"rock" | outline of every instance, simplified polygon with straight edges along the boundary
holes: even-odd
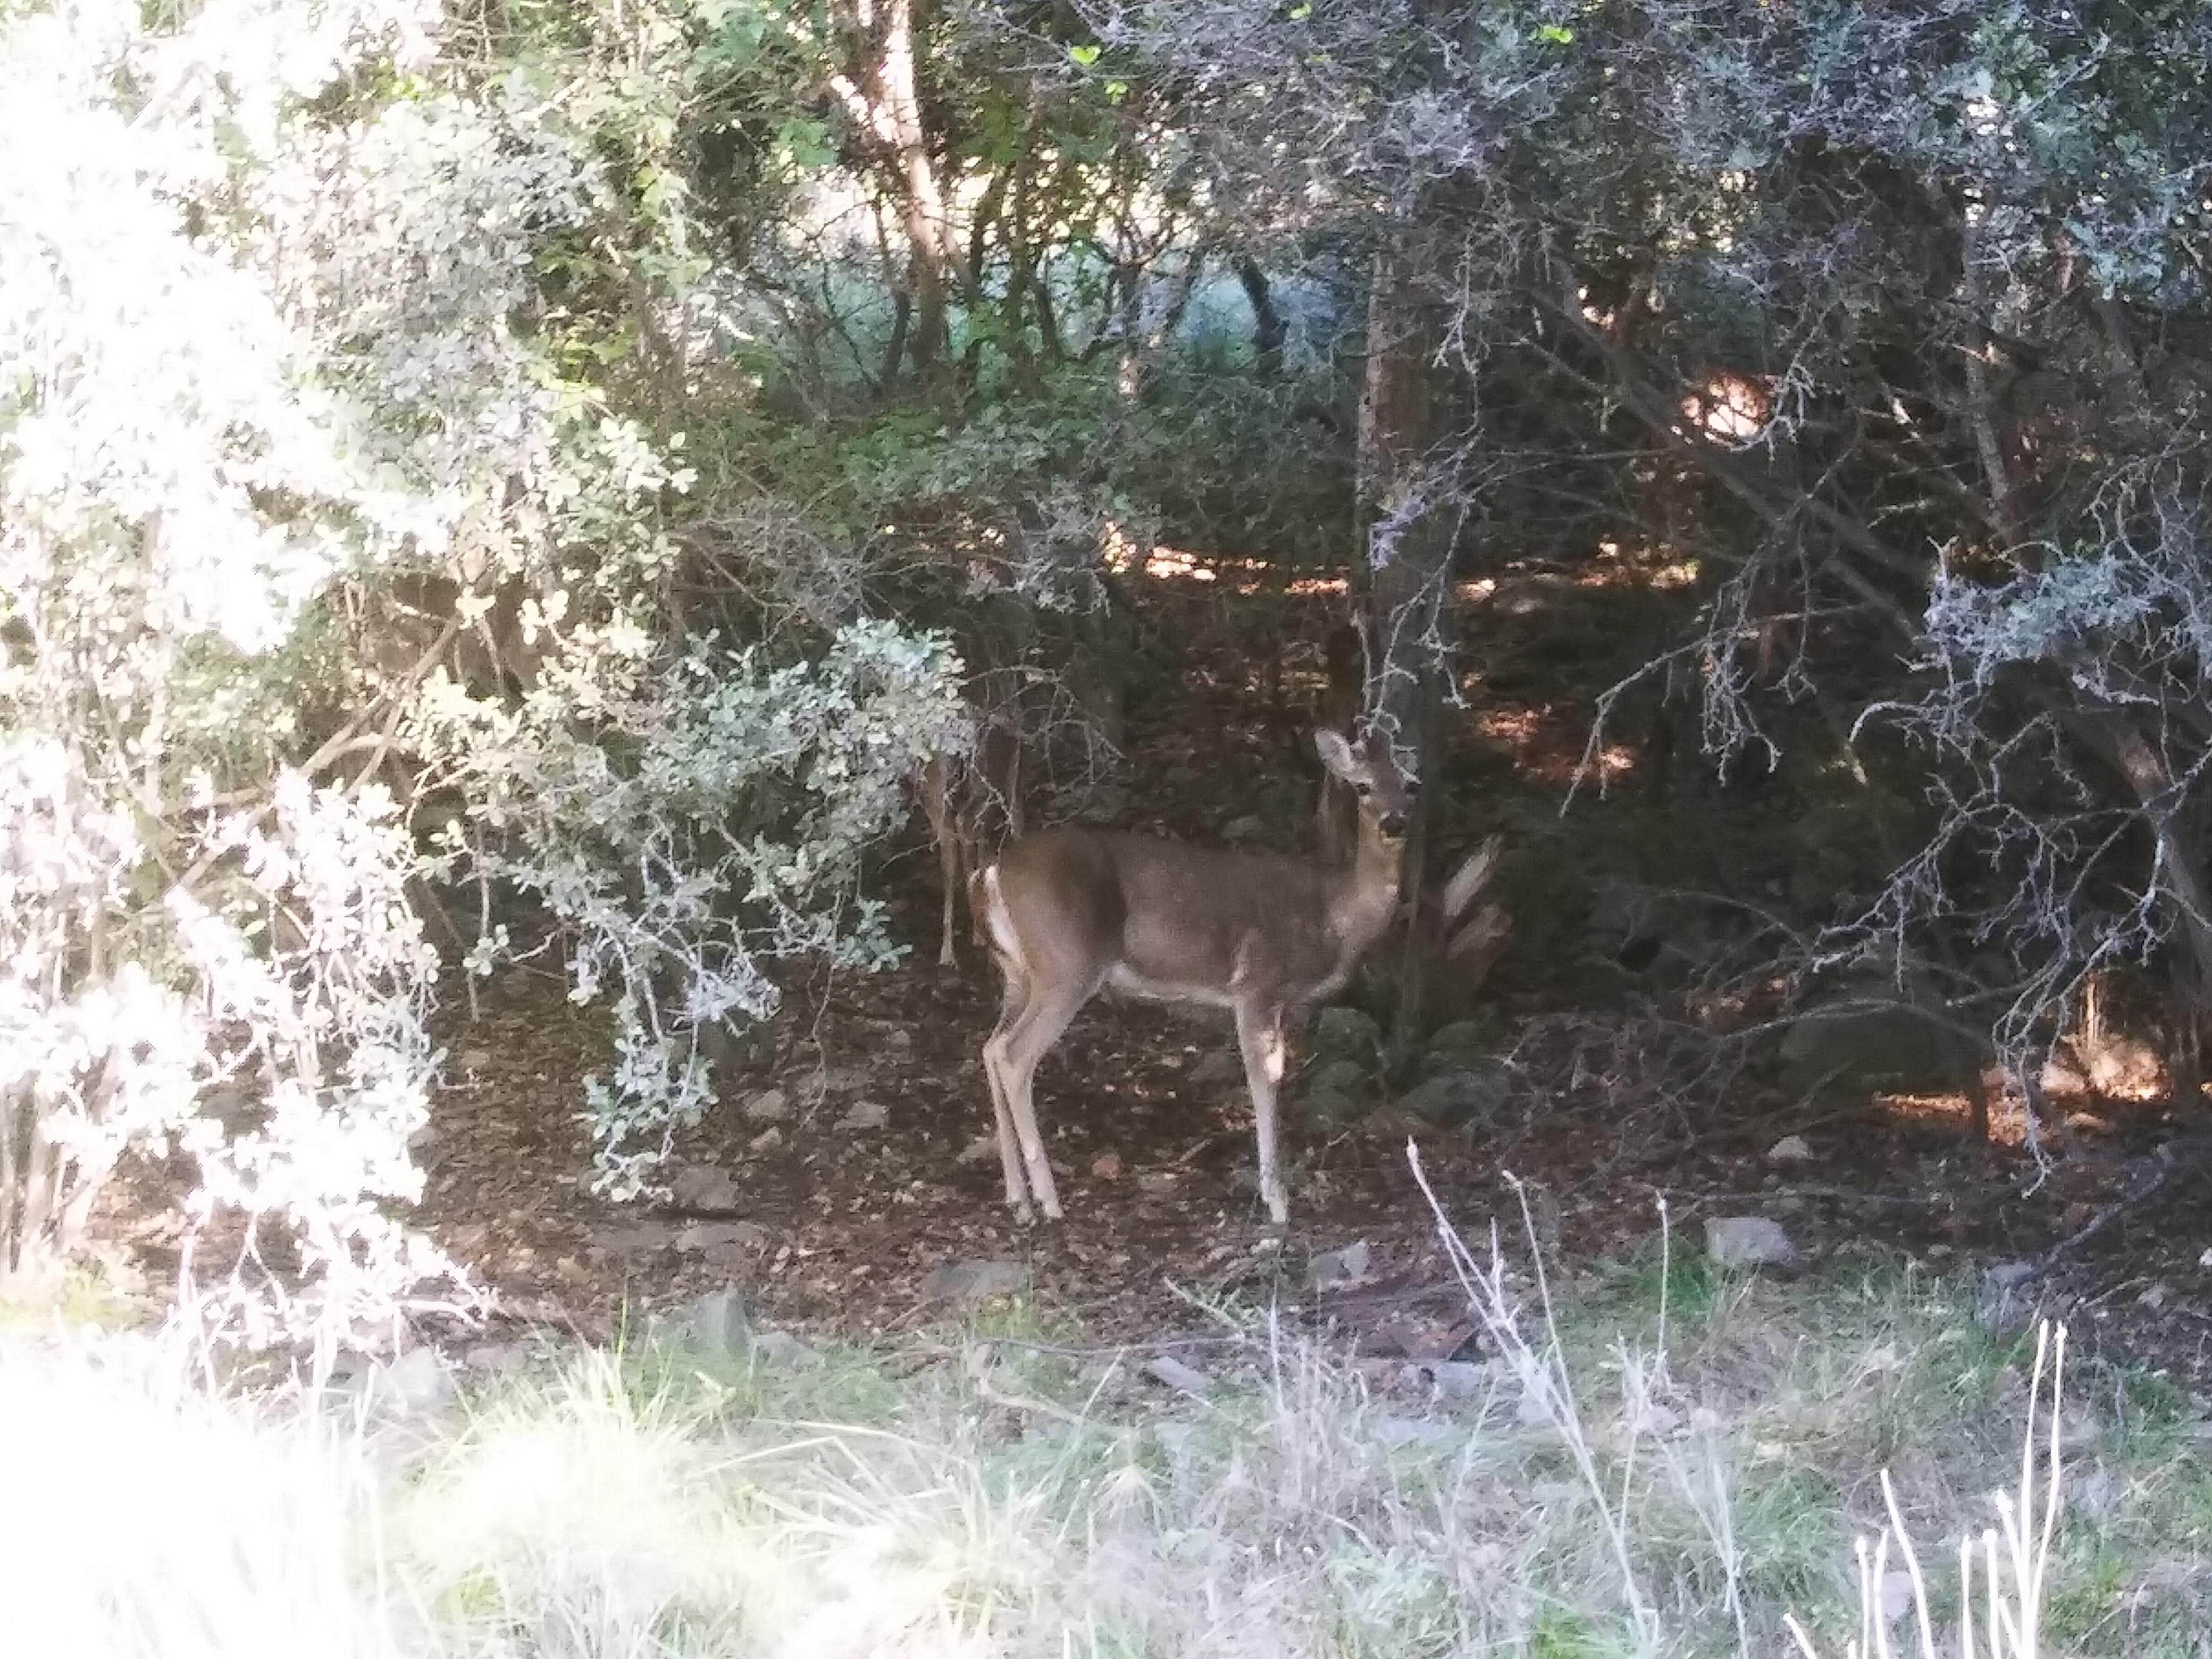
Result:
[[[670,1182],[671,1198],[678,1207],[695,1210],[720,1211],[736,1208],[740,1200],[737,1182],[726,1170],[713,1165],[695,1165],[678,1170]]]
[[[1424,1046],[1424,1066],[1437,1070],[1466,1068],[1486,1058],[1496,1038],[1496,1032],[1489,1021],[1475,1018],[1452,1021],[1433,1033]]]
[[[1223,840],[1231,842],[1247,842],[1259,839],[1264,832],[1265,827],[1263,821],[1258,816],[1248,814],[1237,817],[1226,824],[1221,832]]]
[[[1310,1127],[1321,1130],[1333,1129],[1355,1122],[1364,1115],[1364,1104],[1353,1097],[1331,1089],[1309,1087],[1301,1091],[1296,1106],[1301,1119]]]
[[[1370,1435],[1388,1450],[1411,1445],[1436,1446],[1451,1443],[1459,1437],[1452,1425],[1431,1419],[1379,1413],[1370,1419],[1368,1427]]]
[[[1780,1165],[1798,1165],[1816,1162],[1816,1155],[1809,1145],[1802,1136],[1792,1134],[1778,1140],[1766,1152],[1766,1160],[1771,1164]]]
[[[1365,1086],[1370,1068],[1355,1059],[1336,1058],[1327,1060],[1310,1070],[1304,1082],[1305,1090],[1323,1091],[1346,1095],[1356,1095]]]
[[[796,1363],[812,1358],[812,1351],[802,1340],[786,1331],[769,1329],[753,1333],[749,1347],[749,1354],[761,1363],[772,1365]]]
[[[948,1301],[965,1305],[998,1295],[1018,1293],[1024,1288],[1028,1275],[1019,1262],[1000,1260],[975,1260],[942,1265],[928,1273],[919,1287],[919,1295],[926,1301]]]
[[[1241,1058],[1232,1051],[1217,1049],[1204,1054],[1191,1070],[1190,1078],[1193,1084],[1204,1088],[1212,1088],[1243,1084],[1246,1077]]]
[[[1553,1407],[1546,1392],[1539,1387],[1530,1387],[1525,1379],[1516,1407],[1516,1419],[1522,1427],[1534,1430],[1551,1427],[1554,1421]]]
[[[672,1247],[678,1230],[674,1224],[665,1221],[648,1221],[634,1224],[605,1226],[590,1233],[586,1246],[592,1252],[606,1255],[624,1255],[655,1252]]]
[[[361,1391],[371,1409],[397,1419],[418,1416],[444,1407],[453,1396],[457,1388],[452,1371],[436,1349],[425,1345],[369,1369],[361,1376]]]
[[[1091,1167],[1091,1175],[1097,1179],[1110,1181],[1120,1179],[1124,1171],[1122,1161],[1117,1153],[1108,1152],[1095,1158]]]
[[[1439,1395],[1447,1400],[1465,1400],[1480,1397],[1493,1386],[1493,1374],[1490,1366],[1483,1363],[1443,1360],[1429,1362],[1421,1368],[1427,1372],[1432,1387]]]
[[[1175,1171],[1156,1170],[1142,1172],[1137,1177],[1136,1183],[1139,1192],[1146,1196],[1159,1198],[1172,1196],[1177,1189],[1178,1176]]]
[[[963,1166],[989,1163],[997,1158],[999,1149],[996,1133],[984,1133],[975,1138],[956,1155],[955,1163]]]
[[[495,1056],[492,1050],[480,1047],[471,1047],[462,1051],[459,1058],[464,1069],[471,1073],[480,1073],[487,1069],[494,1063]]]
[[[787,1097],[781,1088],[772,1088],[757,1091],[746,1098],[742,1112],[748,1121],[763,1124],[780,1123],[788,1119],[792,1110]]]
[[[696,1222],[683,1227],[674,1237],[674,1247],[678,1252],[693,1253],[733,1248],[756,1252],[764,1249],[771,1237],[767,1230],[755,1223],[741,1220],[725,1222]]]
[[[749,1152],[757,1154],[771,1151],[782,1145],[783,1134],[780,1127],[772,1125],[748,1142]]]
[[[520,1368],[528,1362],[528,1352],[523,1344],[517,1342],[487,1342],[472,1345],[461,1355],[461,1364],[467,1370],[495,1376]]]
[[[1445,1127],[1490,1122],[1501,1115],[1510,1100],[1511,1079],[1503,1063],[1491,1061],[1478,1069],[1461,1069],[1441,1073],[1416,1085],[1400,1098],[1399,1106],[1406,1113]]]
[[[1317,1060],[1323,1057],[1352,1059],[1370,1065],[1380,1048],[1381,1031],[1375,1019],[1358,1009],[1340,1005],[1322,1008],[1313,1024],[1310,1046]]]
[[[880,1129],[887,1124],[888,1110],[884,1103],[872,1099],[859,1100],[838,1119],[836,1127],[842,1130],[854,1131]]]
[[[2003,1334],[2026,1325],[2034,1303],[2033,1288],[2039,1273],[2034,1264],[2018,1261],[1993,1265],[1984,1271],[1978,1288],[1975,1316],[1978,1322],[1994,1334]]]
[[[1907,1007],[1875,1001],[1877,991],[1809,1007],[1793,1020],[1779,1043],[1783,1086],[1791,1094],[1802,1094],[1830,1081],[1863,1085],[1887,1079],[1913,1083],[1954,1083],[1966,1079],[1979,1065],[1980,1053],[1964,1035],[1942,1027]]]
[[[1340,1248],[1315,1255],[1308,1262],[1307,1282],[1310,1290],[1323,1291],[1362,1280],[1369,1276],[1372,1251],[1367,1241],[1360,1240]]]
[[[1765,1216],[1708,1218],[1705,1224],[1706,1251],[1717,1265],[1728,1267],[1790,1266],[1799,1261],[1798,1252],[1780,1225]]]
[[[1170,1355],[1159,1355],[1152,1358],[1145,1367],[1146,1374],[1176,1391],[1202,1397],[1210,1389],[1210,1379],[1200,1370]]]
[[[657,1322],[658,1334],[672,1345],[706,1357],[733,1355],[744,1349],[750,1340],[750,1320],[742,1298],[736,1291],[726,1288],[707,1292]]]
[[[1884,1625],[1893,1629],[1911,1612],[1914,1600],[1913,1578],[1908,1571],[1893,1571],[1884,1574],[1880,1588],[1880,1610]]]

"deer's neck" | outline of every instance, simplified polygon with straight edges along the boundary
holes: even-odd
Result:
[[[1336,933],[1354,955],[1364,951],[1385,930],[1396,908],[1401,880],[1402,843],[1385,841],[1371,825],[1363,822],[1352,862],[1341,871],[1331,918]]]

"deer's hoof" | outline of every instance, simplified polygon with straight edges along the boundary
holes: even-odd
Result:
[[[1012,1206],[1017,1225],[1025,1230],[1035,1225],[1036,1217],[1033,1209],[1027,1202],[1022,1202]]]

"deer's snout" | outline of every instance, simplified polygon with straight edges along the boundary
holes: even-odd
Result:
[[[1385,836],[1396,837],[1402,836],[1406,827],[1406,816],[1403,812],[1392,811],[1382,815],[1377,821],[1377,828]]]

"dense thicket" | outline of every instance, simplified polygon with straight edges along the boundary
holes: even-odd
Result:
[[[1648,665],[1603,705],[1616,721],[1686,693],[1709,760],[1851,779],[1895,855],[1810,923],[1791,980],[1869,965],[2029,1076],[2094,975],[2127,968],[2162,986],[2176,1088],[2193,1097],[2196,1030],[2212,967],[2203,812],[2212,588],[2203,532],[2212,15],[2200,4],[1395,3],[924,4],[922,0],[484,0],[460,6],[216,0],[198,8],[11,8],[0,54],[0,1267],[28,1273],[64,1248],[123,1151],[179,1137],[204,1160],[207,1206],[256,1217],[230,1285],[265,1310],[262,1219],[306,1244],[313,1309],[350,1316],[431,1265],[370,1206],[412,1189],[405,1146],[428,1099],[435,956],[473,975],[541,952],[617,1012],[617,1053],[589,1101],[610,1189],[647,1188],[673,1131],[711,1097],[703,1036],[774,1007],[779,957],[891,952],[866,874],[915,764],[993,726],[1020,732],[1066,805],[1113,755],[1123,688],[1145,672],[1124,585],[1157,544],[1349,571],[1376,645],[1371,714],[1416,763],[1433,753],[1452,677],[1456,579],[1531,560],[1674,572]]]

